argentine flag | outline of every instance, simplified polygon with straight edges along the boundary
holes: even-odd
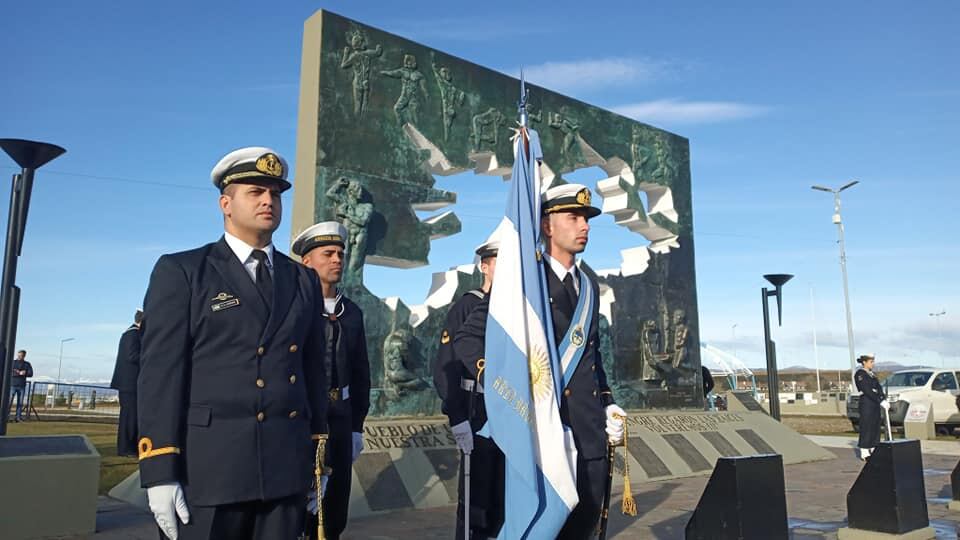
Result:
[[[576,453],[571,432],[564,429],[559,414],[561,375],[553,333],[544,265],[540,263],[540,232],[541,182],[537,165],[542,156],[538,135],[534,130],[522,128],[514,141],[514,163],[505,215],[497,230],[500,242],[495,279],[491,294],[485,337],[485,370],[483,376],[489,434],[505,455],[505,520],[499,539],[547,539],[556,537],[570,512],[579,503],[576,488]]]

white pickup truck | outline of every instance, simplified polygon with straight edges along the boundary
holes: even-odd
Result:
[[[917,368],[895,372],[883,381],[884,389],[890,403],[890,417],[892,425],[902,425],[911,401],[923,401],[933,404],[934,421],[939,431],[949,432],[956,427],[960,427],[960,411],[958,411],[958,397],[960,390],[958,383],[959,369],[939,368]],[[847,415],[856,430],[859,426],[859,414],[858,409],[859,395],[850,395],[847,404]]]

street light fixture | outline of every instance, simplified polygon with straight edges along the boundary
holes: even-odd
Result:
[[[10,353],[15,345],[19,308],[20,290],[16,285],[16,275],[18,259],[21,254],[35,170],[64,153],[64,148],[52,144],[19,139],[0,139],[0,148],[10,156],[21,168],[21,172],[13,175],[8,216],[2,275],[0,283],[0,371],[0,403],[4,404],[0,411],[0,436],[5,435],[9,414],[9,402],[12,371],[12,357]]]
[[[61,382],[62,359],[63,355],[63,345],[67,342],[73,341],[76,339],[71,337],[72,338],[65,338],[60,341],[60,347],[58,367],[58,373],[56,382],[57,384],[57,391],[59,391],[59,386]]]
[[[771,417],[780,420],[779,392],[779,378],[777,369],[775,343],[770,339],[770,327],[768,301],[769,296],[776,296],[778,315],[778,326],[782,326],[782,286],[794,276],[787,274],[769,274],[762,276],[776,288],[770,292],[766,287],[762,288],[762,298],[764,331],[767,371],[769,410]]]
[[[838,226],[840,253],[840,262],[842,274],[847,330],[848,343],[850,366],[850,376],[851,388],[854,388],[853,378],[856,368],[854,338],[852,316],[850,305],[848,282],[847,274],[843,223],[841,216],[841,204],[840,193],[845,190],[859,183],[857,179],[844,185],[838,189],[833,189],[818,185],[811,186],[815,190],[834,194],[834,213],[832,217],[832,222]]]

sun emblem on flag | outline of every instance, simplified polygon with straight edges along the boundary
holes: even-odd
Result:
[[[548,398],[552,389],[552,379],[547,352],[543,349],[539,347],[535,347],[528,353],[528,358],[530,378],[531,393],[535,400],[539,401]]]

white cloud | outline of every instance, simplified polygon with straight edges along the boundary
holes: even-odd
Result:
[[[616,106],[611,109],[622,115],[650,124],[670,123],[675,124],[689,124],[719,122],[755,117],[769,112],[769,107],[743,103],[719,101],[685,101],[677,99],[662,99],[658,100]]]
[[[562,62],[558,61],[523,67],[524,76],[527,81],[556,91],[565,92],[606,86],[612,84],[638,83],[649,82],[663,77],[671,68],[667,62],[629,58],[608,58],[600,59]],[[519,77],[520,68],[510,71],[511,76]]]

